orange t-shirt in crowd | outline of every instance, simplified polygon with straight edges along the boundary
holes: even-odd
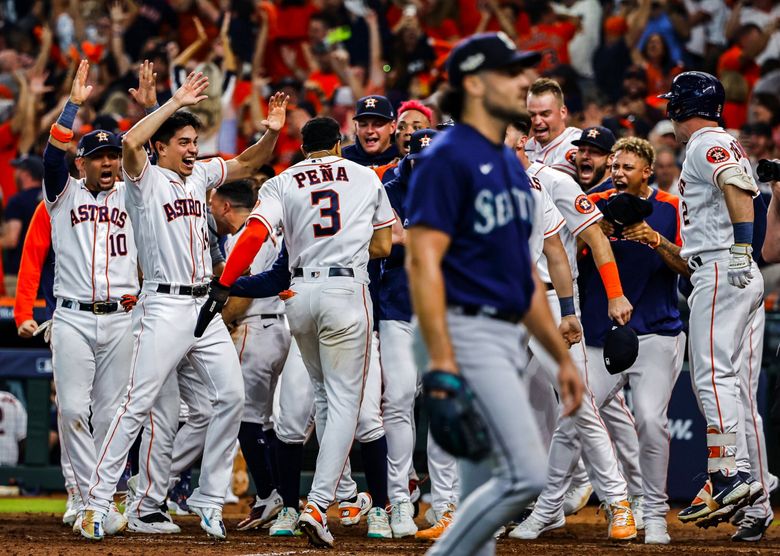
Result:
[[[532,27],[529,33],[521,37],[518,43],[519,50],[533,50],[543,52],[543,57],[538,67],[538,71],[542,72],[561,64],[570,64],[568,49],[568,43],[576,33],[576,26],[568,22],[559,22],[552,24],[540,24]]]
[[[24,244],[19,268],[16,295],[14,306],[14,319],[18,328],[24,321],[33,319],[33,307],[39,288],[42,268],[48,256],[51,246],[51,226],[50,217],[42,200],[37,207],[30,222]]]
[[[459,19],[461,36],[465,37],[475,33],[476,29],[480,22],[481,18],[481,14],[478,8],[476,0],[459,0]],[[518,37],[522,37],[528,34],[531,29],[531,24],[528,16],[525,12],[521,12],[513,24]],[[501,30],[498,20],[493,16],[488,23],[486,31],[492,32]]]
[[[741,58],[744,51],[738,45],[734,45],[723,53],[718,60],[717,70],[719,75],[724,71],[734,71],[740,73],[746,80],[750,89],[751,90],[760,77],[760,68],[753,59],[745,62]]]
[[[0,125],[0,185],[2,188],[2,198],[3,206],[5,206],[10,198],[17,193],[17,186],[15,180],[14,169],[11,165],[11,161],[16,158],[18,147],[19,135],[12,132],[10,120]]]

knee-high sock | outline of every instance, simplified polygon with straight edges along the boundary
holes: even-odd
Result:
[[[304,444],[289,444],[277,439],[276,448],[279,493],[283,499],[285,507],[292,507],[298,510],[300,493],[300,480]]]
[[[267,454],[267,441],[261,425],[256,423],[242,422],[240,426],[238,437],[240,445],[250,473],[255,484],[258,497],[263,498],[267,498],[271,493],[274,488],[271,472],[268,465]]]
[[[384,436],[374,441],[365,443],[361,443],[361,450],[363,461],[365,474],[368,488],[373,500],[373,506],[384,508],[387,503],[387,479],[388,475],[387,464],[387,444],[386,437]]]
[[[277,448],[278,440],[273,429],[263,430],[266,440],[266,458],[271,477],[272,482],[277,489],[279,485],[279,476],[277,466]]]

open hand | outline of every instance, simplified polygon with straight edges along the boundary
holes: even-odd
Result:
[[[289,95],[279,92],[277,92],[269,99],[267,119],[262,121],[261,125],[272,131],[280,131],[284,125],[286,117],[286,110],[289,99]]]
[[[139,66],[139,89],[131,88],[128,91],[138,104],[145,108],[150,108],[157,104],[156,85],[156,79],[157,75],[154,71],[153,63],[146,60]]]
[[[174,93],[173,98],[178,102],[181,107],[192,106],[197,104],[209,96],[202,93],[209,87],[208,77],[201,72],[191,72],[187,77],[181,87]]]
[[[86,84],[89,71],[89,63],[86,59],[82,59],[77,69],[73,82],[70,95],[70,101],[79,106],[83,104],[90,95],[94,86]]]

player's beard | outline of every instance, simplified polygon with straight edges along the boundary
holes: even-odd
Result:
[[[600,183],[603,179],[606,173],[607,169],[606,164],[600,168],[596,168],[594,167],[592,176],[588,183],[584,184],[588,189]]]
[[[514,106],[508,106],[502,103],[493,102],[489,95],[483,99],[483,106],[486,112],[491,116],[497,119],[507,122],[511,122],[524,114],[522,103],[518,103]]]

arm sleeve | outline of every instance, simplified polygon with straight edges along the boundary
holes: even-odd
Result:
[[[42,268],[48,255],[51,245],[51,227],[49,215],[42,201],[37,207],[30,223],[24,243],[18,275],[17,290],[14,305],[14,319],[18,328],[25,321],[33,318],[33,305],[36,298],[40,282]]]
[[[207,214],[207,221],[209,236],[209,246],[212,265],[216,265],[225,262],[225,257],[219,245],[219,237],[216,231],[217,227],[213,216],[209,211]]]
[[[54,146],[48,142],[43,154],[44,164],[44,174],[43,187],[46,199],[49,203],[54,204],[65,190],[69,180],[69,175],[65,158],[66,152]]]
[[[262,298],[274,296],[284,290],[289,288],[291,280],[289,269],[289,257],[284,243],[278,257],[270,269],[258,274],[239,278],[231,288],[231,296],[255,298]]]
[[[433,228],[452,236],[462,216],[464,200],[471,185],[468,171],[461,171],[462,176],[458,176],[458,170],[453,161],[431,156],[426,156],[428,148],[417,162],[423,162],[413,171],[406,201],[409,226],[421,225]]]

